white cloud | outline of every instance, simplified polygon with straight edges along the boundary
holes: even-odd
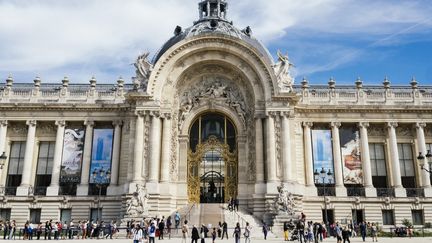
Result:
[[[197,1],[171,0],[156,1],[152,0],[44,0],[30,0],[14,1],[0,0],[0,75],[4,77],[11,73],[20,81],[30,81],[34,75],[41,75],[43,79],[52,82],[58,82],[65,75],[69,75],[74,82],[86,82],[93,75],[105,82],[112,82],[120,75],[124,75],[126,79],[133,74],[133,68],[129,65],[139,53],[148,50],[154,54],[157,50],[171,35],[176,25],[189,26],[197,19]],[[303,0],[230,0],[229,16],[239,28],[250,25],[257,36],[268,44],[283,40],[293,29],[316,35],[321,33],[339,35],[350,35],[359,38],[375,36],[379,39],[414,25],[408,32],[421,32],[431,27],[429,14],[432,10],[431,4],[427,1],[401,1],[396,4],[392,1],[316,0],[307,1]],[[337,51],[329,47],[327,52],[344,53],[350,49]],[[342,64],[338,62],[327,69]],[[354,58],[347,58],[346,63]]]

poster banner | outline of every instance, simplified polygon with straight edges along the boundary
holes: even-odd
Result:
[[[343,170],[344,184],[363,184],[363,176],[361,156],[360,149],[360,138],[358,129],[355,127],[342,127],[340,130],[340,139],[342,162]]]
[[[84,128],[76,128],[74,129],[70,128],[66,128],[64,133],[63,150],[61,165],[61,170],[60,183],[79,183],[81,178],[81,169],[83,157],[83,153],[85,132]]]
[[[313,158],[314,172],[318,171],[319,174],[323,167],[326,172],[331,171],[333,175],[331,176],[325,175],[325,183],[329,183],[333,184],[335,182],[334,178],[333,154],[332,145],[331,134],[331,130],[312,130],[312,138]],[[321,175],[317,183],[321,185],[322,181]]]
[[[90,171],[90,175],[89,182],[92,183],[97,183],[110,184],[110,176],[105,175],[107,171],[111,171],[112,154],[113,144],[113,129],[94,129],[93,138],[92,151]],[[102,169],[105,173],[102,175],[98,172]],[[97,172],[95,178],[93,172]]]

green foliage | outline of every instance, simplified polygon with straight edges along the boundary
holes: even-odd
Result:
[[[413,226],[411,222],[407,219],[403,219],[402,224],[407,227],[412,227]]]
[[[429,228],[427,229],[432,228],[432,223],[431,222],[427,222],[424,224],[424,228]]]

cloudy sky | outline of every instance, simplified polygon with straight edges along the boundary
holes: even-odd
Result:
[[[353,84],[358,75],[368,84],[380,84],[387,75],[393,84],[408,84],[413,75],[422,84],[432,85],[432,11],[432,1],[428,0],[249,0],[230,0],[229,17],[237,27],[251,26],[254,35],[268,47],[271,54],[275,55],[278,49],[289,54],[291,60],[296,66],[295,74],[297,83],[305,76],[313,84],[326,84],[329,78],[333,76],[338,84]],[[141,52],[150,51],[152,56],[172,34],[176,24],[188,28],[198,17],[197,4],[199,0],[0,0],[0,80],[2,84],[8,75],[12,74],[16,82],[31,82],[36,75],[41,76],[43,82],[59,82],[65,75],[74,83],[87,83],[93,74],[100,83],[113,83],[121,75],[129,82],[135,71],[131,64]]]

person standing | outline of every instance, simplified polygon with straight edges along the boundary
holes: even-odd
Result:
[[[267,238],[268,231],[269,229],[266,223],[264,222],[263,221],[263,225],[262,229],[264,236],[264,240],[268,239]]]
[[[304,222],[301,220],[300,219],[297,223],[296,227],[297,229],[299,239],[300,243],[303,243],[303,241],[306,243],[305,235],[304,231],[305,229]]]
[[[345,225],[342,231],[342,233],[343,243],[345,243],[347,241],[349,243],[350,243],[350,234],[349,230]]]
[[[372,223],[371,230],[372,241],[375,242],[373,241],[377,242],[378,241],[377,238],[377,231],[378,231],[377,227],[375,223]],[[408,229],[409,231],[410,237],[411,239],[412,231],[412,226],[411,225]]]
[[[163,236],[164,231],[165,227],[164,217],[162,217],[162,219],[160,221],[158,225],[159,231],[159,238],[157,239],[162,240],[164,239]]]
[[[168,216],[167,221],[166,219],[166,223],[167,233],[170,240],[171,238],[171,229],[172,223],[171,216]]]
[[[284,240],[287,241],[289,240],[289,226],[288,222],[284,222],[283,226],[284,236]]]
[[[211,234],[212,236],[212,243],[215,243],[215,240],[217,236],[216,229],[217,228],[213,228],[213,230]]]
[[[365,222],[363,222],[365,221],[361,222],[359,228],[360,228],[360,232],[363,242],[365,241],[367,228]]]
[[[198,243],[198,239],[200,238],[198,230],[194,224],[193,226],[191,236],[192,241],[190,242],[193,243]]]
[[[185,219],[184,224],[182,227],[182,243],[186,243],[186,239],[188,238],[189,228],[187,224],[188,224],[188,221],[186,220]]]
[[[206,233],[206,228],[204,224],[203,223],[200,229],[201,243],[205,243]]]
[[[341,243],[342,241],[342,231],[338,223],[336,223],[335,230],[337,241],[337,243]]]
[[[37,236],[37,240],[40,240],[40,238],[42,231],[42,224],[40,221],[37,226],[36,232]]]
[[[236,198],[234,200],[234,207],[235,211],[237,211],[238,213],[239,207],[239,200],[240,199]]]
[[[241,224],[237,223],[233,233],[233,237],[235,238],[235,243],[240,243],[240,239],[241,231],[240,225]]]
[[[134,229],[132,230],[133,236],[133,241],[134,243],[138,243],[142,241],[143,237],[143,233],[141,228],[139,224],[136,224]]]
[[[16,224],[15,220],[12,220],[9,227],[9,238],[10,240],[14,239],[15,241],[15,238]]]
[[[226,235],[226,239],[228,239],[228,232],[227,234],[228,228],[227,223],[224,221],[222,225],[222,238],[220,239],[224,239],[224,235]]]
[[[249,243],[252,241],[250,240],[251,234],[251,229],[252,229],[248,222],[246,222],[245,230],[244,235],[245,239],[245,243]]]
[[[4,224],[4,227],[3,238],[5,241],[8,235],[9,226],[10,222],[8,221],[7,220]]]
[[[148,231],[149,243],[153,242],[154,243],[155,243],[156,230],[156,226],[155,226],[154,222],[151,222],[150,226],[148,227]],[[137,225],[139,225],[138,223]]]

